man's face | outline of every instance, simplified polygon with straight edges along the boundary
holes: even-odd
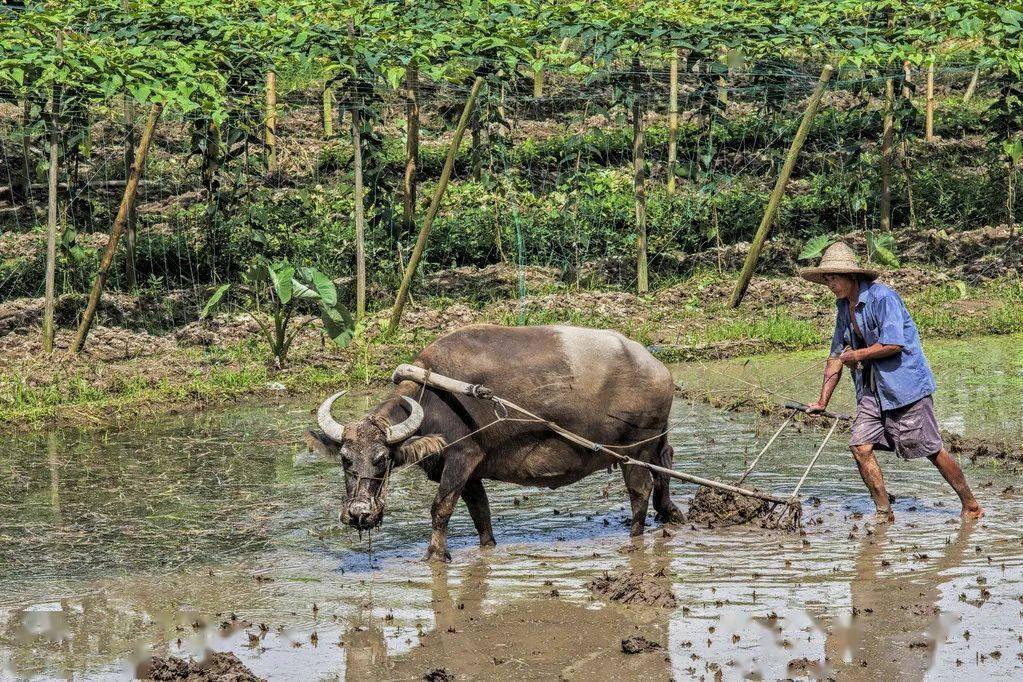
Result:
[[[823,277],[825,283],[838,299],[848,298],[851,294],[856,283],[854,279],[848,275],[832,274],[825,274]]]

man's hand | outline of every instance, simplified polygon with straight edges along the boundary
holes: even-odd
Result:
[[[861,360],[860,354],[858,350],[846,349],[838,358],[845,366],[851,369],[855,369]]]
[[[807,405],[807,413],[812,414],[820,413],[824,412],[827,406],[826,404],[819,400]]]

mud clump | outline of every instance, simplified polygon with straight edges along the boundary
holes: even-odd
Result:
[[[705,524],[709,527],[757,524],[765,528],[777,528],[785,530],[798,530],[801,516],[801,509],[798,501],[788,506],[784,505],[780,506],[766,500],[707,487],[701,487],[691,500],[686,519],[691,524]],[[751,486],[750,490],[759,491]]]
[[[586,585],[590,590],[614,602],[626,604],[635,604],[671,608],[677,605],[676,597],[668,585],[668,577],[663,569],[657,573],[649,574],[625,570],[617,573],[606,572]]]
[[[264,682],[263,678],[258,677],[241,662],[232,652],[212,652],[203,661],[197,662],[171,656],[166,658],[152,657],[148,663],[143,663],[135,673],[139,679],[161,682],[179,681],[192,682]]]
[[[818,678],[822,676],[824,671],[819,662],[804,657],[802,658],[794,659],[789,662],[787,667],[789,675],[800,676],[808,676]]]
[[[635,654],[662,649],[661,645],[656,642],[648,640],[643,635],[637,635],[621,640],[621,647],[624,654]]]
[[[689,510],[686,519],[691,523],[706,523],[712,525],[742,525],[758,520],[771,513],[771,503],[758,498],[735,494],[725,491],[707,487],[700,487],[690,502]]]
[[[454,675],[449,672],[444,668],[436,668],[424,674],[423,679],[429,682],[450,682],[455,679]]]

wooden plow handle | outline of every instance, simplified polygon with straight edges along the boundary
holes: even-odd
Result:
[[[853,415],[834,413],[829,411],[815,412],[809,412],[808,406],[804,404],[795,402],[785,402],[785,408],[788,409],[803,412],[809,415],[820,415],[842,421],[853,421]]]

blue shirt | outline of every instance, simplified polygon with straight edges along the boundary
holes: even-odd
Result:
[[[880,283],[861,280],[858,299],[855,309],[856,323],[864,337],[865,345],[858,340],[850,320],[849,303],[847,299],[838,299],[835,329],[831,346],[831,357],[838,357],[846,346],[855,349],[872,346],[876,343],[902,346],[902,351],[886,358],[865,361],[873,375],[873,387],[863,381],[863,372],[854,369],[853,376],[857,400],[873,393],[879,401],[882,410],[892,410],[908,405],[933,393],[936,387],[933,375],[922,349],[917,329],[904,303],[895,291]]]

